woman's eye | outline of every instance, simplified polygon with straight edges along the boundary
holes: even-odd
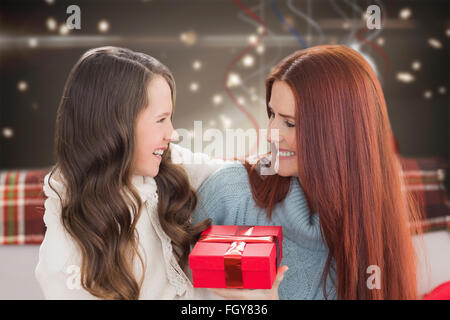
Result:
[[[285,121],[285,123],[287,126],[293,128],[291,127],[295,127],[295,125],[290,123],[291,122]]]

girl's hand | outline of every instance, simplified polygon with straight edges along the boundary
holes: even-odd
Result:
[[[217,295],[222,297],[226,299],[235,300],[279,300],[278,291],[279,286],[284,277],[285,272],[288,270],[288,266],[282,266],[277,269],[277,274],[271,289],[234,289],[218,288],[214,288],[208,289]]]

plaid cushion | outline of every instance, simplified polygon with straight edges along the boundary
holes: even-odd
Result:
[[[405,181],[405,188],[413,193],[413,194],[418,201],[422,211],[424,219],[423,224],[424,231],[446,230],[450,230],[450,204],[444,183],[446,171],[448,167],[447,163],[441,159],[437,158],[400,158],[403,169],[403,174]]]
[[[43,219],[45,196],[43,192],[43,179],[50,169],[42,169],[38,170],[20,170],[0,171],[0,245],[15,244],[40,244],[44,238],[45,230],[45,225]]]

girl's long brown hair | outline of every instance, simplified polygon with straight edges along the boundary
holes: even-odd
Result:
[[[163,76],[171,88],[173,104],[175,106],[175,82],[168,68],[152,57],[123,48],[111,47],[102,47],[87,51],[74,66],[67,80],[57,114],[55,141],[56,164],[50,174],[63,181],[66,189],[66,196],[62,200],[62,224],[80,247],[82,259],[81,276],[83,288],[98,297],[108,299],[138,299],[143,279],[134,279],[133,262],[137,256],[144,269],[144,262],[138,251],[139,239],[135,229],[143,204],[137,191],[131,183],[133,157],[135,150],[135,127],[138,115],[147,105],[147,85],[157,75]],[[163,155],[158,174],[155,178],[158,190],[158,214],[162,228],[171,239],[180,267],[185,268],[189,251],[199,233],[207,227],[209,220],[192,226],[189,220],[197,202],[197,198],[182,167],[172,163],[169,148]]]
[[[291,89],[296,101],[296,126],[298,177],[307,199],[311,211],[319,214],[322,235],[329,249],[329,253],[322,279],[324,295],[326,286],[325,280],[332,268],[336,275],[338,299],[417,299],[417,293],[415,253],[411,238],[412,234],[420,233],[419,214],[414,201],[403,189],[400,164],[394,150],[392,133],[382,89],[373,70],[362,56],[354,50],[344,46],[335,45],[314,47],[296,52],[280,62],[266,80],[266,103],[270,101],[272,86],[275,81],[284,81]],[[267,209],[269,219],[274,205],[285,197],[289,189],[289,178],[274,175],[263,180],[250,165],[246,164],[254,197],[258,205]],[[382,287],[369,289],[367,281],[372,274],[368,272],[368,266],[379,266]]]

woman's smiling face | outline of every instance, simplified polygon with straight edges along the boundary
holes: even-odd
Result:
[[[175,132],[171,121],[172,109],[172,96],[170,87],[166,80],[161,76],[157,76],[151,80],[147,88],[148,105],[138,114],[135,136],[136,134],[136,146],[133,169],[133,173],[139,175],[154,177],[158,174],[163,152],[167,149],[172,137]]]
[[[279,140],[277,149],[279,158],[278,174],[281,176],[298,176],[297,157],[297,151],[295,113],[295,98],[289,86],[284,81],[275,81],[272,86],[271,97],[269,103],[269,114],[270,116],[268,128],[268,134],[267,139],[269,143],[277,143],[271,140],[271,131],[278,129]]]

